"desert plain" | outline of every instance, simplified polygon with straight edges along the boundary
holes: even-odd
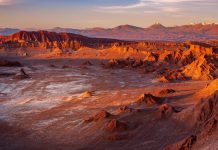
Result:
[[[49,32],[45,31],[29,32],[22,31],[10,36],[1,37],[0,54],[0,149],[9,150],[13,149],[20,150],[28,149],[35,150],[45,150],[50,149],[59,150],[63,149],[94,150],[137,150],[141,149],[148,150],[214,150],[218,149],[218,131],[217,127],[218,109],[218,68],[218,42],[208,40],[197,42],[193,41],[183,42],[155,41],[126,41],[107,39],[90,38],[74,34]]]

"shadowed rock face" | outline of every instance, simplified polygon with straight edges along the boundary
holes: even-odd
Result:
[[[0,60],[0,67],[22,67],[23,66],[20,62],[16,61]]]
[[[145,64],[142,60],[138,59],[140,60],[136,60],[128,58],[126,59],[113,59],[109,60],[107,64],[104,65],[104,68],[134,68],[143,67]]]
[[[212,135],[217,133],[217,128],[218,108],[218,91],[215,91],[214,94],[213,94],[207,98],[202,100],[201,102],[197,104],[191,113],[193,118],[192,117],[193,131],[193,135],[191,135],[180,141],[179,142],[167,147],[166,150],[178,150],[176,149],[183,150],[191,150],[194,146],[195,150],[201,142],[202,144],[202,141],[208,142],[207,139],[211,137],[211,138],[215,138]],[[191,114],[186,114],[189,115]]]

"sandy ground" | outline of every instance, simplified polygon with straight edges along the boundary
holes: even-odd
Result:
[[[187,81],[175,83],[159,83],[155,81],[153,74],[145,74],[139,70],[117,69],[103,69],[98,60],[94,60],[94,53],[91,62],[95,65],[83,67],[82,63],[87,60],[85,56],[81,61],[79,53],[75,58],[55,59],[45,59],[37,58],[18,59],[25,65],[23,68],[31,77],[30,79],[20,80],[16,80],[9,77],[0,78],[0,122],[1,126],[0,145],[0,149],[8,150],[13,149],[37,149],[35,150],[52,149],[56,150],[63,149],[67,150],[78,149],[103,149],[107,150],[118,149],[151,149],[155,150],[162,149],[167,145],[185,137],[189,133],[189,129],[186,125],[172,119],[168,120],[157,120],[155,113],[158,106],[137,105],[135,102],[142,93],[151,93],[158,96],[158,92],[163,89],[170,88],[174,89],[178,92],[163,96],[166,102],[184,110],[191,106],[201,98],[194,94],[207,85],[208,81]],[[126,105],[136,109],[144,109],[138,113],[125,114],[115,116],[116,119],[120,119],[130,124],[130,131],[121,133],[127,138],[125,140],[111,141],[106,138],[112,134],[104,132],[104,128],[106,120],[96,123],[84,123],[84,118],[91,116],[101,110],[105,110],[115,115],[118,107]],[[14,73],[18,72],[20,68],[2,67],[0,72]],[[85,99],[81,96],[84,91],[92,91],[94,95]]]

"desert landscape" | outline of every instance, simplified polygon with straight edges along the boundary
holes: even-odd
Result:
[[[1,84],[1,105],[0,109],[1,115],[1,149],[110,149],[166,149],[217,149],[217,120],[218,82],[217,78],[218,72],[218,41],[197,42],[191,41],[187,42],[145,41],[126,41],[107,39],[90,38],[70,33],[57,33],[45,31],[32,32],[22,31],[9,36],[1,36],[1,72],[0,76]]]
[[[0,135],[0,150],[218,150],[218,43],[217,2],[213,0],[201,0],[197,1],[187,0],[146,0],[104,1],[96,0],[84,1],[52,0],[48,1],[24,0],[0,0]],[[191,21],[198,23],[187,23]]]

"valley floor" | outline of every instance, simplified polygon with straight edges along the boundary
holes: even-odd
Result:
[[[184,122],[182,115],[184,111],[193,107],[205,95],[196,94],[202,89],[211,81],[187,81],[168,83],[163,83],[157,82],[152,74],[145,74],[139,69],[108,69],[102,68],[100,60],[89,60],[94,65],[83,65],[87,60],[71,59],[67,58],[63,59],[40,59],[6,58],[13,60],[17,59],[25,66],[22,67],[31,78],[22,80],[13,79],[11,76],[5,77],[0,77],[0,149],[9,150],[14,149],[18,150],[25,149],[37,150],[50,149],[58,150],[63,149],[67,150],[78,149],[93,149],[106,150],[123,149],[136,150],[140,149],[151,150],[160,150],[188,136],[192,133],[192,129],[189,125],[189,122]],[[136,102],[143,93],[150,93],[155,96],[163,98],[163,102],[171,105],[179,111],[172,114],[170,117],[162,118],[159,113],[159,104],[150,105],[140,104]],[[111,119],[123,122],[129,127],[125,130],[111,131],[107,131],[107,124]],[[109,112],[113,116],[94,122],[89,122],[83,121],[90,117],[103,110]],[[0,73],[9,73],[13,74],[19,72],[20,67],[0,67]],[[138,111],[128,112],[119,112],[119,107],[127,106]],[[172,89],[177,92],[162,95],[158,92],[165,89]],[[207,149],[218,149],[217,140]],[[84,96],[84,92],[89,92],[88,96]],[[205,149],[204,143],[202,143],[201,149]],[[199,150],[199,147],[194,148]]]

